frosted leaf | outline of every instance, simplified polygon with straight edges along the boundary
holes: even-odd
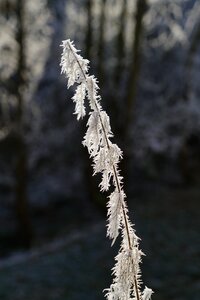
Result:
[[[118,299],[129,299],[131,293],[133,289],[134,283],[134,267],[133,263],[132,258],[129,254],[128,256],[126,251],[122,251],[115,257],[116,262],[115,266],[113,269],[113,273],[115,277],[114,280],[115,285],[114,287],[115,291],[117,286],[117,291],[120,291],[120,298]]]
[[[107,299],[108,300],[129,300],[133,299],[129,297],[130,292],[129,291],[125,293],[121,290],[120,285],[117,283],[115,283],[111,285],[110,289],[107,289],[107,294],[106,292],[105,296]]]
[[[138,245],[134,247],[131,252],[132,254],[132,256],[136,267],[137,265],[139,266],[140,261],[141,263],[141,256],[145,254],[138,248]]]
[[[101,146],[98,152],[94,158],[94,162],[93,166],[94,170],[94,175],[98,173],[103,172],[105,169],[106,171],[106,161],[107,153],[107,149],[106,149],[102,147]]]
[[[107,299],[108,300],[116,300],[123,299],[123,298],[120,294],[120,290],[117,284],[115,282],[113,285],[112,283],[109,289],[107,289],[103,290],[108,292],[105,295],[105,296]]]
[[[92,112],[89,117],[87,125],[88,127],[87,131],[84,137],[83,144],[85,146],[88,148],[88,151],[91,157],[94,157],[98,152],[100,144],[100,132],[99,121],[99,117],[97,113],[96,112]]]
[[[81,83],[77,88],[75,94],[72,98],[72,99],[75,103],[75,114],[77,114],[77,120],[84,117],[86,113],[84,104],[84,100],[86,95],[86,90],[85,83]]]
[[[147,287],[145,287],[145,288],[142,295],[142,300],[150,300],[153,293],[154,293],[153,290]]]
[[[96,154],[93,158],[93,162],[94,175],[98,173],[102,173],[102,179],[99,185],[101,190],[102,191],[106,191],[109,189],[110,185],[110,181],[113,175],[113,168],[109,166],[108,167],[109,155],[109,151],[107,147],[104,147],[100,146],[100,148]]]
[[[68,88],[74,84],[75,82],[79,83],[85,80],[86,79],[86,75],[88,71],[88,65],[89,61],[85,59],[80,55],[78,53],[72,42],[68,39],[68,40],[62,42],[61,46],[63,50],[61,58],[61,64],[60,62],[61,68],[61,73],[67,74],[66,75],[68,79]]]
[[[118,185],[119,184],[121,188],[123,185],[123,178],[124,177],[120,176],[120,172],[118,168],[118,164],[115,164],[115,167],[116,175],[118,175],[115,177],[113,177],[113,183],[116,188]],[[116,179],[116,178],[117,176],[117,180]]]
[[[88,96],[90,107],[91,109],[95,111],[99,111],[99,113],[102,109],[100,103],[101,98],[98,94],[98,89],[99,89],[96,78],[94,76],[90,76],[87,78]]]
[[[138,244],[139,239],[135,232],[135,229],[134,231],[133,226],[128,217],[127,220],[127,225],[129,233],[129,237],[128,239],[127,233],[126,226],[123,227],[122,232],[122,245],[123,249],[128,249],[129,247],[129,242],[131,243],[131,247],[138,247],[139,242]],[[124,201],[125,209],[126,207],[126,202]]]
[[[74,84],[76,81],[76,74],[75,76],[76,72],[76,61],[74,60],[73,59],[71,63],[68,67],[68,71],[70,74],[69,78],[68,79],[68,88],[73,85],[74,85]]]
[[[116,164],[116,166],[119,162],[119,161],[122,157],[122,152],[120,148],[115,144],[110,144],[109,156],[110,158],[110,164],[113,164],[111,165]]]
[[[100,190],[103,191],[107,191],[109,189],[110,185],[110,181],[112,176],[113,176],[113,172],[112,171],[108,171],[107,169],[103,170],[102,179],[102,180],[99,186],[100,186]]]
[[[101,111],[100,114],[102,120],[103,126],[104,124],[104,129],[108,138],[112,137],[113,135],[112,130],[111,132],[110,119],[109,117],[105,111]]]
[[[109,196],[109,200],[107,205],[108,209],[108,219],[107,232],[107,236],[111,238],[113,241],[112,240],[112,245],[113,245],[119,233],[119,230],[121,226],[122,208],[122,201],[123,195],[116,190]]]

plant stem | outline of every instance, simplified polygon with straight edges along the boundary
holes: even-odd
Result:
[[[124,226],[127,236],[129,248],[130,252],[133,248],[131,242],[130,234],[128,224],[128,220],[125,208],[125,204],[122,198],[120,197],[121,204],[124,222],[123,221]],[[106,143],[108,150],[110,150],[109,139],[106,133],[105,126],[104,126],[100,111],[98,106],[95,98],[94,100],[92,95],[89,95],[92,99],[95,105],[96,110],[99,118]],[[120,183],[120,180],[118,176],[116,167],[114,163],[112,165],[114,178],[117,188],[119,194],[122,194],[123,189]],[[76,60],[84,78],[87,85],[87,89],[89,93],[89,91],[87,79],[87,76],[82,67],[78,59],[76,54],[73,50],[69,42],[68,41],[68,45],[72,53]],[[137,300],[141,300],[140,294],[139,293],[139,289],[136,274],[135,267],[133,261],[133,267],[134,273],[133,271],[134,284],[136,299]]]

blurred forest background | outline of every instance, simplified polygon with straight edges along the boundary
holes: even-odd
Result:
[[[200,83],[200,0],[13,0],[0,0],[0,233],[0,299],[11,300],[58,300],[103,299],[102,290],[110,285],[110,271],[116,249],[110,249],[110,243],[105,239],[106,196],[98,192],[98,178],[94,178],[87,153],[81,144],[87,119],[77,123],[73,115],[72,90],[67,90],[66,80],[60,73],[61,40],[70,38],[85,58],[90,59],[90,72],[98,78],[103,105],[110,117],[115,139],[125,154],[122,165],[131,217],[135,221],[137,233],[142,239],[142,248],[147,256],[142,267],[145,283],[155,290],[154,300],[182,300],[186,299],[199,300],[200,288],[200,240],[199,236],[200,222]]]

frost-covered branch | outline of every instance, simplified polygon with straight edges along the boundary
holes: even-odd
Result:
[[[128,214],[128,209],[125,200],[126,196],[123,189],[123,180],[118,167],[119,162],[122,157],[122,152],[120,148],[111,141],[113,134],[111,129],[109,116],[103,110],[101,104],[101,98],[98,94],[98,86],[96,78],[88,73],[89,66],[88,65],[89,61],[83,58],[70,40],[67,40],[62,42],[63,51],[61,61],[61,72],[65,74],[68,79],[68,88],[76,83],[78,85],[76,89],[75,94],[72,99],[75,103],[75,112],[78,120],[86,116],[85,101],[87,97],[90,109],[87,125],[87,130],[82,144],[87,147],[90,156],[93,160],[93,166],[94,174],[99,173],[103,174],[99,186],[101,191],[106,191],[113,185],[114,191],[110,194],[108,204],[108,213],[107,236],[111,239],[113,244],[121,231],[122,240],[119,252],[115,259],[116,263],[113,269],[113,282],[107,291],[106,296],[108,300],[127,300],[131,299],[142,300],[149,300],[152,294],[152,290],[146,287],[142,293],[141,288],[141,280],[140,267],[142,252],[139,248],[139,239],[136,234],[132,224],[129,219]]]

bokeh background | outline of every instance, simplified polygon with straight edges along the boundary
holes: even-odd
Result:
[[[92,177],[91,161],[81,143],[86,127],[87,119],[77,123],[73,114],[74,106],[71,100],[74,90],[67,90],[67,81],[60,73],[61,41],[69,38],[74,41],[77,48],[82,50],[81,54],[90,60],[90,72],[98,78],[103,106],[110,116],[115,139],[124,153],[124,159],[121,165],[131,218],[136,225],[137,234],[141,237],[141,246],[146,255],[142,268],[144,283],[155,291],[154,300],[199,300],[200,290],[200,215],[200,83],[200,0],[23,0],[0,0],[0,299],[5,300],[62,300],[103,299],[102,290],[111,284],[111,268],[120,243],[111,248],[106,236],[106,195],[98,192],[98,178]]]

